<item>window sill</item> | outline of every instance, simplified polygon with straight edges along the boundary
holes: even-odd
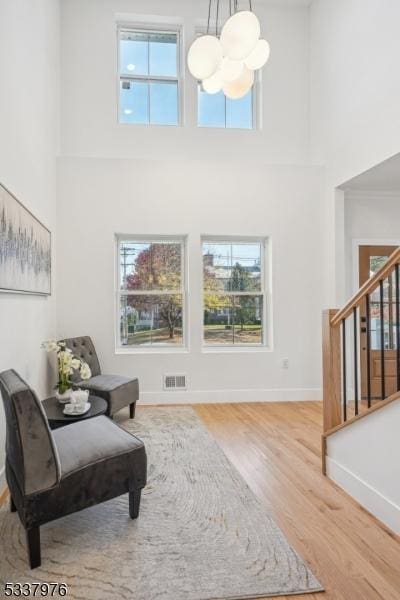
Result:
[[[266,346],[203,346],[201,351],[205,354],[211,353],[209,354],[234,353],[269,353],[273,352],[273,348]]]
[[[123,355],[138,354],[142,355],[167,354],[188,354],[190,350],[186,347],[179,347],[175,348],[165,347],[156,347],[152,348],[148,347],[144,348],[136,347],[138,348],[130,347],[127,348],[123,347],[115,347],[115,355]]]

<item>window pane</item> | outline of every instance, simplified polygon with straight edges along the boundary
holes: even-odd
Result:
[[[149,36],[147,33],[125,32],[121,32],[120,41],[120,74],[138,75],[148,75],[149,59]]]
[[[198,87],[198,127],[218,127],[225,128],[225,97],[222,91],[216,94],[209,94],[203,91],[200,85]]]
[[[178,125],[178,87],[176,83],[163,83],[150,83],[150,120],[151,124],[166,125]]]
[[[120,122],[124,123],[145,124],[149,124],[149,83],[143,82],[122,80],[120,84]]]
[[[236,244],[232,245],[232,264],[231,287],[232,291],[261,291],[261,244],[256,244]]]
[[[233,321],[233,344],[261,344],[263,340],[262,331],[262,296],[237,296],[234,298]]]
[[[121,289],[126,290],[144,290],[149,289],[150,275],[151,271],[150,264],[150,243],[123,242],[120,246]]]
[[[229,128],[252,129],[253,125],[252,90],[250,90],[244,97],[236,100],[226,98],[226,127]]]
[[[220,291],[226,291],[230,289],[231,271],[232,260],[231,253],[232,249],[231,244],[219,243],[203,243],[203,270],[204,286],[206,290]]]
[[[204,295],[204,340],[206,344],[213,345],[233,345],[233,313],[232,298],[228,296],[213,295],[212,293]]]
[[[261,291],[261,243],[255,243],[231,244],[229,243],[203,243],[203,272],[205,289],[211,289],[215,291]]]
[[[177,34],[150,34],[149,54],[150,60],[150,75],[155,76],[164,76],[177,77]]]
[[[150,295],[133,295],[121,297],[120,314],[120,337],[122,345],[139,346],[168,345],[181,346],[183,342],[182,313],[182,294],[156,296]]]
[[[152,243],[138,242],[122,242],[120,246],[121,284],[121,289],[130,290],[180,290],[182,285],[181,268],[182,270],[182,248],[181,244],[174,242],[158,242]]]

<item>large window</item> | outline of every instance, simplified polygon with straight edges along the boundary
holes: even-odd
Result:
[[[208,346],[261,346],[265,344],[266,336],[265,311],[265,281],[264,268],[265,240],[238,240],[208,239],[203,239],[202,247],[203,257],[203,283],[204,303],[203,332],[204,344]]]
[[[185,240],[178,238],[155,238],[147,239],[125,237],[118,238],[118,270],[119,274],[117,303],[119,346],[134,347],[184,347],[185,267]]]
[[[120,29],[119,34],[119,122],[124,123],[154,125],[179,125],[179,32],[162,32]]]
[[[253,122],[253,89],[248,92],[243,98],[235,100],[227,98],[222,91],[216,94],[209,94],[202,90],[201,83],[198,86],[198,127],[205,127],[224,128],[251,129],[254,127]]]

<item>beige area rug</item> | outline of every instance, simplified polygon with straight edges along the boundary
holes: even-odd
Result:
[[[68,598],[76,600],[92,600],[116,598],[126,600],[226,600],[306,593],[323,590],[320,584],[231,464],[191,407],[138,408],[136,420],[128,420],[123,412],[118,420],[125,428],[144,440],[148,455],[148,485],[143,494],[140,516],[135,522],[128,517],[128,497],[124,496],[45,525],[41,528],[42,546],[42,566],[31,572],[27,566],[25,536],[17,515],[9,513],[6,506],[0,512],[0,582],[22,582],[66,582],[69,588]]]

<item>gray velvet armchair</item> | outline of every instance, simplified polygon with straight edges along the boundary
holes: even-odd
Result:
[[[108,405],[108,409],[107,414],[112,417],[117,411],[127,406],[130,406],[130,418],[134,418],[136,403],[139,398],[139,383],[137,378],[133,377],[126,377],[118,375],[109,375],[101,373],[100,365],[93,342],[89,336],[83,336],[63,340],[68,348],[78,357],[85,361],[90,367],[92,374],[92,378],[83,382],[77,374],[72,377],[75,384],[83,389],[87,389],[95,395],[104,398]]]
[[[11,498],[11,512],[17,512],[26,531],[29,558],[31,569],[41,565],[40,538],[40,526],[54,520],[129,492],[129,513],[132,520],[138,516],[142,488],[145,486],[147,465],[144,444],[138,439],[104,416],[70,424],[54,431],[50,431],[43,408],[35,394],[13,369],[0,374],[0,389],[6,414],[6,476]]]

